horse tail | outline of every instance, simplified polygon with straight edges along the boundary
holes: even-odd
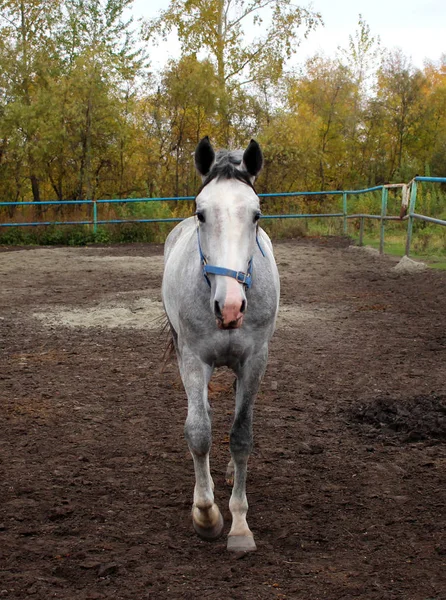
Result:
[[[178,337],[176,332],[166,315],[162,322],[161,329],[161,335],[166,335],[167,338],[162,358],[162,363],[160,372],[164,373],[166,366],[174,354],[177,350],[177,343]]]

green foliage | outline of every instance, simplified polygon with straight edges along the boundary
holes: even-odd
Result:
[[[5,201],[32,201],[32,206],[0,207],[0,221],[91,221],[92,206],[47,207],[38,201],[177,196],[194,196],[201,183],[193,167],[193,151],[199,139],[208,134],[217,145],[244,147],[252,136],[261,142],[265,156],[264,170],[256,185],[258,192],[356,189],[386,182],[409,181],[416,174],[446,176],[446,56],[418,71],[402,53],[382,50],[362,16],[346,47],[332,57],[314,56],[298,69],[286,71],[287,60],[298,48],[299,38],[320,24],[321,16],[309,9],[294,6],[290,0],[172,0],[167,8],[140,33],[126,16],[133,0],[0,0],[0,200]],[[132,240],[162,241],[172,224],[122,225],[100,227],[95,236],[90,226],[47,228],[0,228],[0,240],[4,243],[80,244]],[[187,217],[193,210],[191,205],[156,202],[99,206],[100,217],[113,219]],[[181,57],[169,61],[158,74],[148,73],[146,41],[176,30],[182,47]],[[342,200],[338,196],[324,198],[279,199],[266,203],[269,213],[292,212],[309,213],[340,212]],[[293,235],[314,231],[339,232],[341,220],[312,222],[302,221],[275,221],[267,224],[274,236]],[[419,185],[417,211],[446,219],[446,190],[433,184]],[[435,247],[443,234],[433,234],[426,223],[415,222],[414,232],[420,246]],[[356,212],[380,213],[380,194],[373,194],[352,199]],[[250,41],[244,31],[244,24],[252,22],[259,35]],[[390,195],[389,213],[399,214],[399,196]],[[366,234],[375,231],[376,223],[366,222]],[[398,226],[390,222],[385,228],[392,233]]]
[[[235,104],[233,100],[239,97],[241,86],[245,80],[264,79],[270,83],[277,83],[282,74],[285,62],[295,53],[299,42],[299,34],[305,36],[321,22],[321,16],[307,8],[295,6],[291,0],[239,0],[235,3],[230,0],[171,0],[169,7],[156,18],[145,24],[145,38],[149,39],[161,36],[165,39],[170,32],[176,31],[185,56],[205,52],[208,59],[214,64],[218,85],[218,113],[220,125],[217,131],[219,140],[226,145],[231,137],[232,117]],[[248,22],[252,23],[258,34],[250,43],[246,40],[243,28]],[[270,22],[267,26],[264,21],[266,9],[270,15]]]
[[[135,224],[125,224],[113,226],[102,226],[95,234],[90,226],[64,226],[40,228],[29,228],[25,231],[18,228],[12,228],[5,232],[0,231],[0,245],[7,246],[35,245],[54,246],[64,245],[73,246],[85,246],[91,244],[129,243],[140,242],[163,243],[173,224],[151,224],[137,223]]]
[[[285,60],[295,53],[301,27],[305,36],[321,22],[321,16],[306,8],[297,7],[289,0],[240,0],[233,4],[231,0],[171,0],[169,7],[160,13],[159,17],[146,23],[145,34],[147,39],[160,35],[164,37],[176,28],[185,55],[194,54],[206,50],[215,64],[219,79],[223,87],[234,78],[241,76],[247,67],[251,70],[251,75],[257,72],[264,63],[274,63],[277,71],[269,77],[280,77]],[[257,28],[258,34],[252,42],[246,42],[243,27],[248,20]],[[269,9],[272,18],[269,25],[264,26],[265,8]]]

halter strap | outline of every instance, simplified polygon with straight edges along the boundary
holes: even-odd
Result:
[[[230,269],[216,266],[208,264],[201,247],[199,228],[197,225],[197,236],[200,259],[202,264],[203,274],[209,287],[211,287],[211,283],[207,274],[221,275],[233,278],[238,282],[244,285],[249,289],[252,285],[252,275],[253,257],[251,257],[248,263],[248,267],[247,272],[237,271]],[[265,254],[260,244],[258,236],[258,229],[257,227],[256,236],[256,243],[260,250],[261,254],[265,257]]]

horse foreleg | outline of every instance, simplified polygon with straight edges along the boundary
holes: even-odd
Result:
[[[252,450],[253,440],[252,424],[254,402],[267,362],[267,348],[245,363],[238,376],[236,399],[235,417],[230,436],[230,448],[234,472],[234,481],[229,506],[232,517],[232,526],[228,537],[227,548],[231,551],[241,551],[245,552],[257,550],[253,535],[248,525],[246,517],[248,509],[246,490],[247,465],[249,456]]]
[[[234,463],[232,457],[231,458],[227,466],[227,468],[225,478],[226,482],[228,486],[233,486],[234,480]],[[233,382],[233,389],[236,395],[237,391],[237,378],[235,378]]]
[[[196,481],[195,485],[192,512],[193,526],[198,535],[204,539],[210,541],[216,539],[221,535],[223,527],[223,519],[217,506],[214,501],[213,482],[210,474],[209,459],[212,438],[211,431],[210,409],[207,397],[208,384],[213,370],[185,350],[179,358],[179,362],[181,375],[188,399],[188,413],[185,425],[185,436],[193,459]]]

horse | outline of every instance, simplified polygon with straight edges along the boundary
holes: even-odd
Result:
[[[259,144],[252,139],[245,151],[214,150],[208,136],[198,143],[195,152],[195,166],[203,182],[195,198],[195,214],[179,223],[170,233],[165,241],[162,298],[188,402],[188,410],[184,430],[187,443],[193,459],[195,474],[192,514],[193,527],[202,540],[213,541],[222,534],[224,522],[214,498],[214,485],[210,472],[209,456],[211,445],[211,410],[208,400],[208,385],[215,368],[227,366],[235,373],[235,413],[230,435],[230,460],[226,474],[226,481],[233,485],[229,505],[232,521],[227,540],[227,550],[237,552],[248,552],[256,550],[254,538],[246,519],[248,508],[246,493],[247,464],[253,445],[253,405],[267,364],[269,342],[274,331],[279,305],[280,283],[270,238],[259,225],[261,215],[259,198],[254,190],[254,182],[263,165],[263,156]]]

